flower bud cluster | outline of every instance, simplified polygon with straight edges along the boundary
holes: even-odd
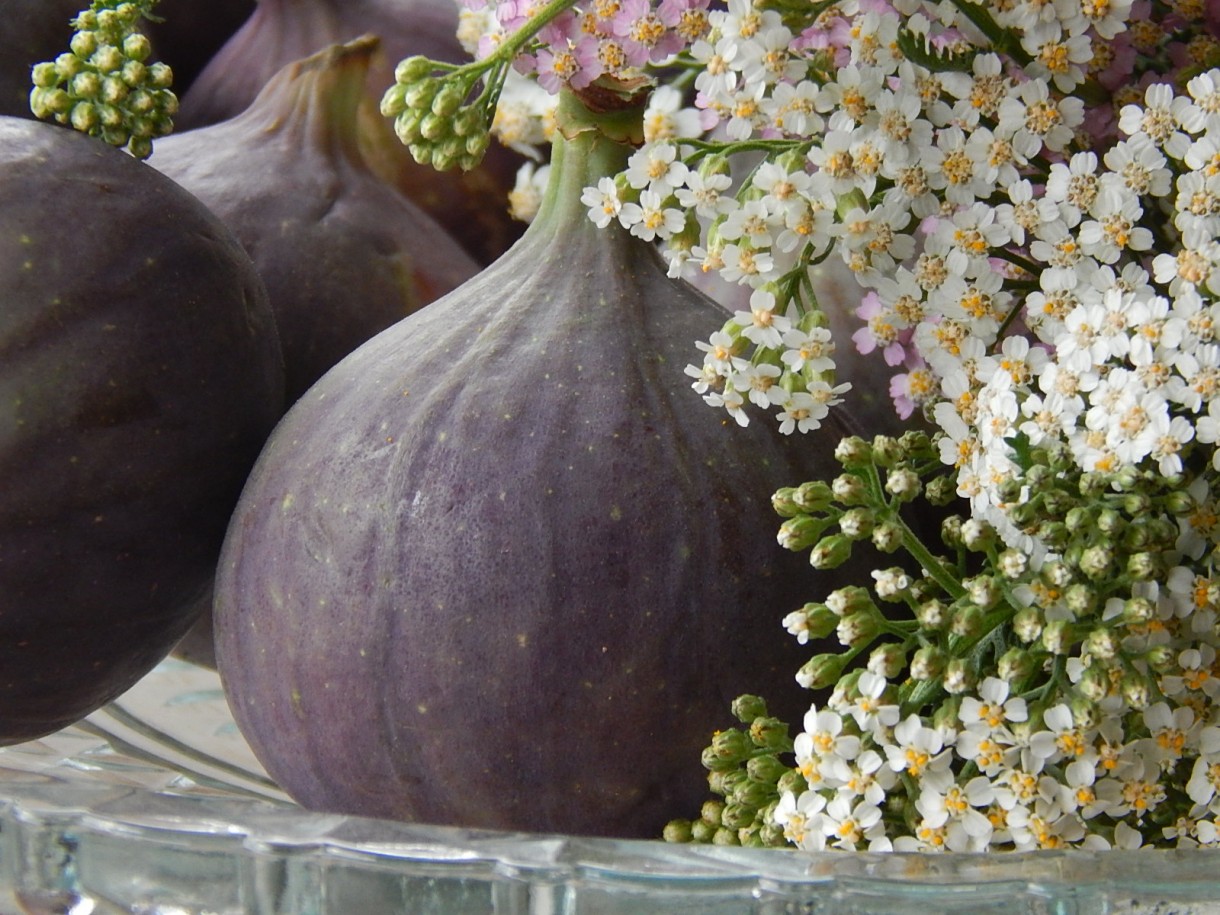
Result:
[[[401,61],[395,69],[395,82],[386,91],[381,102],[381,113],[392,120],[397,136],[410,150],[416,161],[442,171],[456,167],[466,171],[476,167],[483,158],[490,141],[489,123],[495,106],[491,93],[486,89],[472,102],[469,97],[484,68],[478,66],[454,67],[417,55]]]
[[[166,64],[148,62],[152,49],[148,38],[138,30],[141,19],[148,17],[156,0],[117,2],[95,2],[92,9],[82,11],[72,22],[75,31],[68,50],[53,61],[36,64],[32,71],[31,111],[40,119],[50,119],[123,148],[141,160],[150,156],[154,139],[171,133],[179,101],[171,90],[172,72]]]

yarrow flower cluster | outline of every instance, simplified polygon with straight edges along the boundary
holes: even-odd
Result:
[[[52,61],[38,64],[32,70],[31,110],[37,118],[53,119],[115,146],[126,147],[133,156],[143,159],[151,154],[153,140],[171,132],[179,101],[170,89],[173,74],[167,64],[148,62],[152,51],[150,40],[138,29],[142,19],[148,17],[157,0],[126,2],[94,0],[90,8],[81,12],[71,23],[75,31],[69,50]]]
[[[743,426],[761,412],[785,434],[812,432],[853,392],[836,378],[838,341],[813,277],[823,264],[836,264],[859,283],[850,344],[888,369],[888,394],[911,431],[897,438],[844,438],[837,452],[844,473],[776,493],[780,546],[806,553],[814,569],[835,570],[862,544],[895,562],[787,614],[782,625],[814,653],[795,678],[816,695],[795,733],[757,697],[743,696],[732,707],[740,725],[717,733],[702,757],[713,796],[695,819],[670,823],[668,839],[838,849],[964,851],[1220,845],[1219,506],[1214,496],[1220,435],[1220,24],[1205,5],[1148,0],[1083,3],[855,0],[803,5],[775,0],[556,0],[543,4],[466,0],[461,36],[480,63],[458,70],[462,99],[480,78],[499,104],[486,129],[536,159],[522,171],[511,206],[527,219],[548,168],[540,151],[552,132],[555,90],[652,89],[643,140],[621,171],[584,190],[590,220],[659,247],[674,279],[714,279],[733,292],[723,327],[696,345],[686,371],[697,394]],[[944,514],[937,546],[929,548],[910,519]],[[411,109],[416,78],[399,93]]]

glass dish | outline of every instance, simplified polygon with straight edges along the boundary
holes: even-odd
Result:
[[[375,915],[382,912],[460,915],[901,915],[928,911],[944,915],[1220,915],[1220,858],[1214,852],[1047,852],[1008,856],[823,854],[472,831],[313,813],[299,808],[269,780],[234,726],[214,672],[171,658],[120,699],[77,725],[38,741],[0,749],[0,915]]]

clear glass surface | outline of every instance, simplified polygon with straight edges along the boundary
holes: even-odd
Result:
[[[900,915],[924,912],[948,915],[1220,915],[1220,857],[1214,852],[1043,852],[1021,855],[875,855],[835,852],[823,854],[472,831],[313,813],[300,809],[266,776],[232,722],[215,672],[169,659],[119,700],[75,726],[43,739],[0,749],[0,915],[375,915],[382,912],[451,915]]]

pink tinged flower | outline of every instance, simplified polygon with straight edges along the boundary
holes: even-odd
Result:
[[[897,414],[902,419],[908,419],[914,413],[915,409],[930,401],[935,395],[938,387],[935,376],[930,369],[921,364],[893,377],[889,386],[889,393],[894,403]]]

